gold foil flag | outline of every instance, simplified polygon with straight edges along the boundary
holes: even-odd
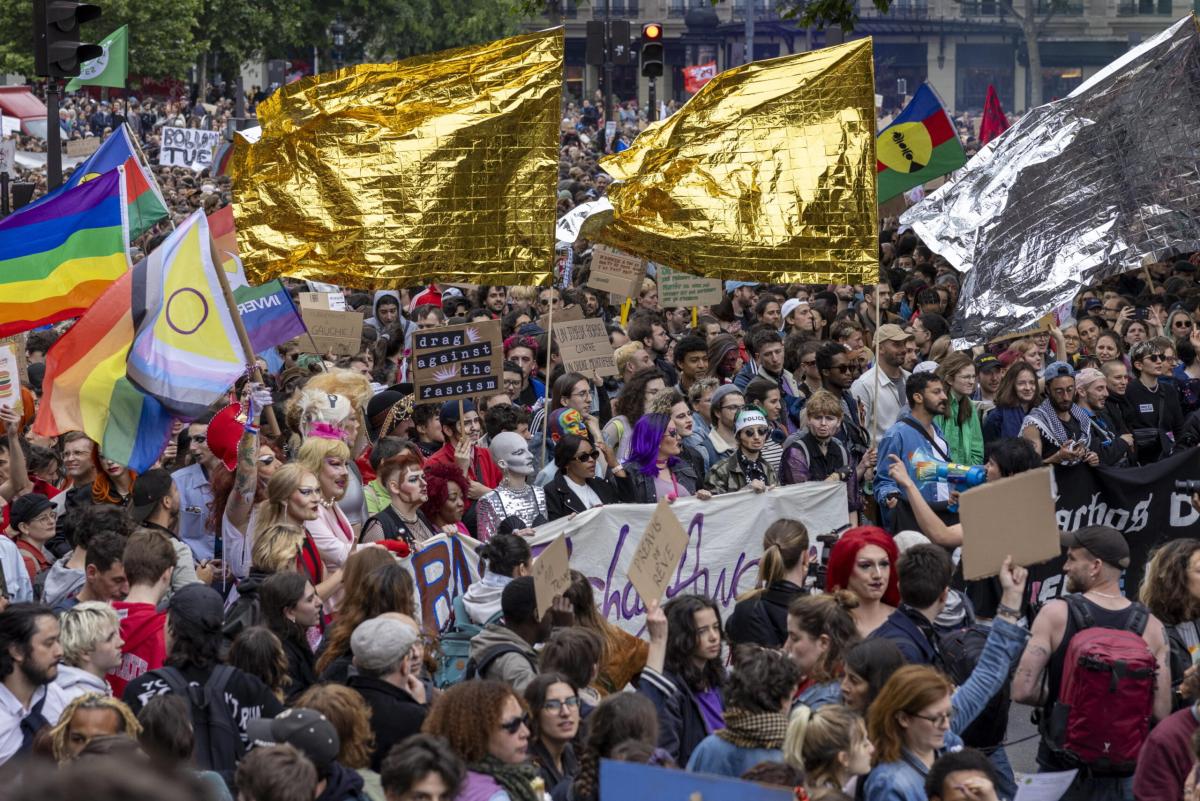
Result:
[[[231,164],[239,248],[249,277],[255,284],[284,275],[356,287],[414,286],[431,280],[513,285],[537,284],[548,276],[553,262],[559,104],[563,66],[563,33],[555,29],[386,64],[358,65],[304,79],[282,88],[258,106],[261,134],[255,143],[238,136]]]
[[[595,234],[596,239],[630,253],[700,276],[778,283],[875,280],[877,268],[875,114],[871,39],[863,39],[821,50],[748,64],[720,73],[676,113],[642,133],[627,150],[602,160],[601,165],[617,181],[607,190],[613,206],[612,220]]]

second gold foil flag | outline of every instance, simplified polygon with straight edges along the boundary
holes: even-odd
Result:
[[[617,181],[607,191],[613,206],[612,220],[594,235],[596,239],[636,255],[697,275],[777,283],[875,280],[877,269],[875,114],[871,40],[864,39],[826,49],[744,65],[717,75],[677,113],[642,133],[627,150],[602,160],[601,165]]]
[[[419,285],[430,280],[512,285],[537,284],[548,276],[553,260],[559,105],[563,64],[563,34],[558,28],[388,64],[364,64],[298,81],[281,89],[257,107],[262,136],[253,144],[239,136],[231,165],[239,244],[247,272],[255,284],[285,275],[358,287]]]

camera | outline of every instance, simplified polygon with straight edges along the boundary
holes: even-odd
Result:
[[[1174,489],[1179,492],[1190,494],[1195,494],[1200,493],[1200,480],[1174,480]]]

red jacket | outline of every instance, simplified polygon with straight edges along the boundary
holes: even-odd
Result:
[[[468,468],[467,477],[469,481],[477,481],[492,489],[498,486],[503,477],[503,473],[494,461],[488,449],[473,445],[473,454],[472,461]],[[447,441],[442,448],[429,457],[427,464],[440,462],[452,465],[456,464],[454,449],[453,445]],[[470,507],[471,501],[465,499],[465,509]]]
[[[1140,752],[1133,780],[1134,795],[1138,799],[1178,799],[1182,797],[1184,784],[1194,760],[1190,745],[1193,734],[1198,727],[1195,704],[1171,714],[1152,729]]]
[[[165,636],[166,613],[158,613],[152,604],[115,601],[111,603],[120,618],[120,635],[124,641],[122,662],[117,671],[107,676],[115,697],[120,698],[127,684],[147,672],[162,667],[166,659]]]

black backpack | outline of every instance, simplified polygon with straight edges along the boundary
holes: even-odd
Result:
[[[535,661],[529,657],[525,650],[515,643],[499,643],[484,650],[479,656],[478,661],[473,657],[468,659],[464,673],[464,681],[482,677],[490,665],[501,656],[511,653],[516,653],[522,655],[536,672],[538,667]]]
[[[940,635],[939,644],[944,669],[958,687],[964,684],[975,668],[984,649],[990,628],[977,623],[973,623],[965,627]],[[1013,668],[1010,668],[1009,680],[999,692],[989,700],[987,704],[975,719],[961,734],[965,745],[990,752],[1003,742],[1007,732],[1011,698],[1011,681]]]
[[[216,665],[203,687],[191,684],[177,668],[164,667],[149,672],[167,683],[172,693],[187,700],[191,711],[195,742],[193,754],[196,767],[201,770],[212,770],[231,778],[246,750],[237,724],[225,697],[226,688],[237,671],[231,665]]]

